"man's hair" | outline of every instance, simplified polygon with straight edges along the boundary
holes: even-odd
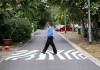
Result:
[[[45,22],[51,24],[51,22],[49,21]]]
[[[47,22],[46,20],[46,24],[48,22],[52,27],[52,23],[49,19]]]

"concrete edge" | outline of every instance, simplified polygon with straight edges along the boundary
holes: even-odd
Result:
[[[83,53],[81,54],[83,54],[90,60],[98,66],[100,67],[100,61],[94,57],[93,56],[82,49],[75,44],[64,36],[58,32],[57,33],[69,43],[76,49],[81,52]]]
[[[25,43],[27,44],[25,44],[21,47],[17,49],[15,50],[17,51],[12,52],[8,55],[5,57],[1,59],[0,58],[0,62],[1,64],[4,60],[5,62],[5,59],[11,55],[13,53],[15,53],[23,48],[25,47],[23,46],[27,46],[29,41],[33,41],[31,40],[35,38],[34,35],[38,33],[36,32],[35,31],[32,35],[31,39],[30,39]]]

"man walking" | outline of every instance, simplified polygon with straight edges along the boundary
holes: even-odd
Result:
[[[58,53],[57,52],[55,45],[53,41],[54,37],[53,39],[53,28],[54,27],[50,26],[50,22],[48,22],[50,21],[46,22],[46,26],[48,27],[47,32],[47,41],[43,50],[42,52],[44,55],[47,50],[49,46],[50,45],[51,45],[53,49],[54,55]]]

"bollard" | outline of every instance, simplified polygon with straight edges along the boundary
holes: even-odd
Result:
[[[4,46],[4,50],[6,51],[10,51],[10,46]]]
[[[0,47],[0,51],[2,51],[3,47],[1,45]]]

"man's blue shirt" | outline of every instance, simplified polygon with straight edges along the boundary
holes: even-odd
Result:
[[[47,35],[48,37],[53,36],[53,27],[52,26],[48,26],[47,33]]]

